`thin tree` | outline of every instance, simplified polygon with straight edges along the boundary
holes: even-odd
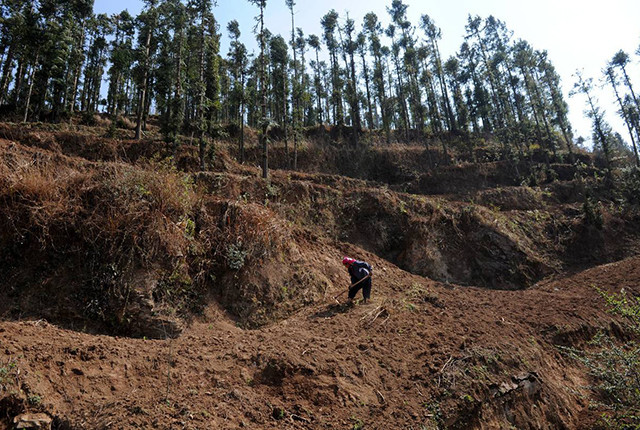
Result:
[[[294,77],[292,87],[292,131],[294,143],[294,170],[297,169],[297,159],[298,137],[298,107],[300,102],[299,95],[299,84],[297,56],[295,38],[295,14],[294,7],[296,4],[294,0],[285,0],[286,5],[290,12],[291,18],[291,34],[290,45],[293,51],[293,61]],[[287,165],[288,163],[288,153],[287,155]]]
[[[620,108],[619,112],[627,127],[631,139],[636,162],[636,166],[640,167],[640,159],[638,155],[638,150],[636,140],[634,134],[634,124],[628,110],[620,96],[618,89],[618,82],[613,68],[610,64],[604,71],[605,75],[612,87]]]
[[[342,82],[340,78],[340,70],[338,60],[338,42],[335,36],[335,33],[338,23],[339,14],[333,9],[323,17],[321,22],[324,32],[323,34],[325,43],[329,52],[330,62],[331,84],[330,102],[332,106],[333,114],[333,123],[338,126],[342,125],[344,121],[342,94]]]
[[[380,37],[383,32],[382,27],[377,16],[373,13],[368,13],[364,18],[364,22],[363,26],[365,34],[368,38],[370,51],[374,59],[374,65],[373,80],[381,113],[383,129],[385,130],[386,141],[389,145],[391,140],[390,123],[390,113],[386,94],[384,72],[382,57],[382,47]]]
[[[256,28],[258,33],[260,48],[260,57],[259,61],[260,65],[259,78],[260,86],[261,108],[261,133],[259,138],[263,151],[262,176],[264,179],[268,179],[268,134],[269,122],[267,118],[267,93],[266,70],[266,59],[265,57],[266,45],[264,23],[264,10],[268,0],[247,0],[252,4],[256,5],[260,10],[259,14],[256,18],[257,23]]]
[[[581,93],[585,95],[587,99],[587,107],[586,114],[592,121],[594,136],[596,143],[600,145],[605,156],[607,172],[610,179],[611,171],[611,149],[609,140],[610,128],[604,119],[604,113],[601,108],[597,105],[597,101],[593,94],[593,81],[591,78],[585,79],[579,70],[575,74],[577,80],[574,85],[571,95]]]
[[[135,140],[140,140],[142,135],[143,121],[144,114],[146,110],[149,79],[150,60],[151,54],[151,42],[152,36],[155,30],[157,17],[156,10],[157,0],[145,0],[146,8],[144,23],[141,30],[144,35],[144,52],[142,62],[142,72],[140,81],[138,86],[139,90],[135,136]]]
[[[625,82],[631,94],[632,99],[636,105],[636,109],[640,112],[640,100],[636,96],[631,82],[627,72],[626,68],[630,61],[629,55],[622,50],[616,53],[611,61],[611,65],[617,67],[622,71]]]
[[[375,129],[373,110],[371,99],[370,82],[370,78],[367,61],[366,60],[366,38],[365,34],[361,32],[357,35],[356,42],[356,48],[359,55],[362,63],[363,75],[365,82],[366,95],[367,105],[367,116],[368,128],[371,130]]]
[[[323,90],[322,89],[322,82],[321,78],[319,54],[320,46],[320,38],[316,35],[310,35],[307,40],[307,42],[311,48],[315,50],[315,56],[316,60],[311,62],[314,70],[314,89],[316,101],[316,124],[323,122],[322,97]]]

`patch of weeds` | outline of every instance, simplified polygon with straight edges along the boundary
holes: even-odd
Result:
[[[461,395],[460,398],[464,403],[469,404],[474,404],[475,402],[475,401],[474,397],[467,393],[468,394]]]
[[[233,270],[240,270],[245,264],[245,260],[248,255],[247,251],[243,249],[243,245],[241,241],[237,243],[227,245],[226,253],[226,257],[227,265]]]
[[[353,430],[360,430],[364,428],[364,422],[358,418],[354,417],[351,417],[352,423],[353,421],[353,426],[350,428]]]
[[[9,361],[4,365],[0,367],[0,393],[4,391],[8,391],[11,387],[15,387],[17,384],[17,378],[19,373],[17,365],[14,361]]]
[[[489,206],[489,208],[492,212],[496,213],[500,213],[502,210],[501,206],[497,204],[493,203],[492,202]]]
[[[415,312],[417,309],[416,305],[410,302],[405,302],[405,305],[408,311],[409,310],[411,312]]]
[[[201,292],[199,291],[189,273],[188,267],[184,261],[176,265],[170,274],[163,276],[158,282],[153,292],[153,297],[156,302],[164,302],[172,306],[179,315],[188,312],[198,312],[201,310],[202,298]]]
[[[432,424],[437,428],[444,428],[444,422],[439,402],[434,401],[432,402],[427,402],[423,403],[423,407],[429,411],[430,419]]]
[[[406,207],[406,203],[402,200],[400,200],[399,205],[399,209],[401,214],[407,214],[408,212]]]
[[[277,420],[281,420],[284,419],[285,415],[285,410],[282,408],[278,407],[274,407],[272,411],[272,417]]]
[[[273,184],[268,184],[266,188],[266,197],[269,198],[276,198],[280,195],[280,191],[279,187]]]
[[[30,406],[38,406],[42,404],[42,398],[40,395],[34,394],[32,394],[27,397],[27,400]]]
[[[601,203],[597,201],[590,197],[587,197],[583,205],[583,209],[584,219],[586,224],[594,226],[599,229],[603,228],[604,222],[602,212]]]
[[[193,239],[195,236],[196,226],[195,221],[190,218],[186,216],[181,220],[180,226],[181,225],[182,225],[184,229],[184,233],[187,238]]]
[[[640,344],[634,340],[622,343],[610,334],[598,332],[589,343],[590,348],[587,350],[558,346],[563,353],[586,366],[595,383],[592,388],[598,399],[598,407],[606,410],[602,417],[605,427],[614,429],[640,428],[640,370]],[[623,318],[623,331],[629,331],[640,336],[640,297],[628,296],[624,290],[620,293],[609,293],[598,290],[609,308],[610,312]]]

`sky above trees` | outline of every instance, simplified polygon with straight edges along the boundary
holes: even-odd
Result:
[[[514,37],[525,39],[536,49],[547,50],[562,79],[564,92],[570,107],[569,118],[575,128],[575,137],[582,136],[589,139],[591,135],[591,124],[584,114],[585,102],[581,96],[567,97],[576,79],[572,76],[577,69],[584,69],[584,75],[600,79],[607,62],[621,49],[632,55],[640,45],[640,29],[637,20],[640,15],[640,3],[636,0],[610,0],[606,2],[586,2],[579,0],[540,0],[533,2],[515,2],[511,0],[455,0],[447,2],[419,0],[403,0],[409,6],[408,18],[417,25],[422,14],[428,13],[442,30],[441,52],[445,58],[455,54],[463,41],[468,14],[484,17],[492,15],[504,21],[514,32]],[[306,34],[322,34],[320,19],[332,8],[345,20],[347,12],[359,27],[366,12],[375,12],[385,24],[390,22],[386,10],[391,0],[346,1],[342,0],[297,0],[296,26],[301,27]],[[221,54],[226,55],[229,43],[225,29],[228,22],[235,19],[239,22],[243,41],[252,50],[257,50],[257,44],[251,34],[257,9],[246,0],[219,0],[214,11],[223,35]],[[290,29],[290,16],[284,0],[268,0],[265,14],[265,26],[274,34],[286,36]],[[95,13],[115,13],[127,8],[132,14],[138,14],[142,8],[142,0],[95,0]],[[615,112],[616,107],[610,90],[606,87],[597,94],[612,126],[628,141],[624,126]],[[631,79],[640,82],[640,68],[636,56],[632,56]]]

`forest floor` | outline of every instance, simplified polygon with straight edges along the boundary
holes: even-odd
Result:
[[[187,315],[162,313],[172,303],[155,288],[148,298],[157,309],[145,316],[155,328],[147,333],[129,322],[95,324],[91,314],[69,310],[83,302],[80,279],[94,272],[87,262],[68,263],[68,255],[91,255],[75,235],[96,220],[97,196],[109,196],[98,185],[110,169],[148,169],[130,156],[131,146],[87,156],[85,147],[70,145],[68,136],[40,130],[24,136],[6,125],[0,149],[5,168],[1,170],[2,227],[11,226],[22,235],[2,234],[2,268],[9,271],[0,287],[0,429],[12,429],[14,417],[27,412],[48,414],[55,429],[204,429],[217,428],[468,429],[574,429],[599,427],[601,412],[587,369],[562,352],[562,347],[586,348],[598,332],[609,333],[622,343],[632,337],[623,318],[610,313],[600,292],[640,294],[639,215],[602,206],[602,227],[585,226],[581,196],[574,196],[575,176],[529,187],[500,183],[499,164],[485,162],[481,175],[459,187],[430,194],[440,176],[473,175],[463,167],[444,167],[402,183],[389,184],[308,169],[308,174],[274,170],[271,188],[263,188],[257,168],[239,166],[221,151],[212,174],[193,174],[200,199],[193,207],[204,208],[183,250],[165,252],[165,245],[142,259],[131,278],[156,276],[164,258],[183,262],[196,283],[203,268],[215,267],[216,279],[202,282],[197,309]],[[372,301],[349,306],[332,298],[348,286],[348,275],[339,262],[344,254],[365,260],[374,266]],[[213,243],[231,236],[206,231],[226,231],[239,219],[244,227],[231,233],[264,242],[260,255],[245,243],[241,269],[230,269],[232,254],[214,264],[221,248]],[[73,210],[74,222],[58,225],[70,214],[56,205],[76,200],[50,190],[51,183],[71,194],[70,177],[78,189],[91,189],[90,199],[83,194],[81,209]],[[29,189],[18,187],[14,166],[23,166],[22,181],[31,180]],[[182,226],[176,208],[156,209]],[[49,224],[35,215],[64,214]],[[91,242],[95,247],[108,232],[105,225]],[[192,251],[203,243],[218,251]],[[143,198],[157,191],[145,184]],[[59,251],[66,238],[72,251]],[[118,302],[104,311],[131,305]],[[32,262],[52,254],[50,262]],[[58,175],[44,174],[53,167]]]

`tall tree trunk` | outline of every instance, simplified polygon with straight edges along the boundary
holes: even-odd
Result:
[[[539,105],[540,103],[539,109],[541,113],[544,123],[545,129],[547,136],[549,145],[551,145],[552,153],[556,156],[557,149],[550,129],[549,122],[547,115],[547,112],[544,106],[542,106],[543,100],[542,95],[539,88],[539,84],[540,80],[535,69],[533,70],[535,79],[534,82],[534,88]]]
[[[316,55],[316,59],[315,76],[314,81],[316,89],[316,101],[318,113],[317,116],[317,121],[322,125],[323,119],[320,92],[320,69],[319,56],[318,49],[315,49]]]
[[[394,61],[395,65],[397,84],[397,93],[399,97],[398,102],[400,103],[404,126],[404,130],[405,142],[409,142],[409,130],[410,126],[409,123],[408,112],[405,101],[404,90],[403,88],[404,86],[400,70],[399,60],[397,55],[393,54]]]
[[[2,76],[0,83],[0,105],[5,103],[6,98],[8,89],[11,76],[11,72],[13,68],[14,46],[13,42],[9,47],[9,49],[6,60],[5,60],[3,69]]]
[[[9,102],[17,106],[24,82],[25,72],[26,63],[24,54],[22,54],[19,59],[18,66],[16,73],[16,82],[10,98],[12,100]]]
[[[31,67],[31,70],[29,79],[30,83],[25,105],[25,110],[24,115],[23,122],[27,122],[32,92],[33,91],[34,81],[35,70],[37,67],[39,60],[39,48],[38,48],[34,62]]]
[[[143,115],[146,107],[147,101],[146,99],[148,87],[149,62],[150,52],[151,37],[155,24],[148,29],[145,45],[145,57],[143,74],[142,85],[140,92],[135,133],[135,140],[140,140],[142,132]]]
[[[294,144],[294,152],[293,169],[297,170],[298,133],[299,90],[297,56],[297,52],[295,42],[295,27],[293,3],[290,9],[291,13],[291,45],[293,52],[293,58],[294,78],[292,88],[292,129]],[[287,151],[287,167],[289,162],[288,149]]]
[[[241,126],[240,141],[240,164],[244,163],[244,158],[245,124],[244,118],[245,106],[244,82],[245,75],[243,70],[241,73],[241,98],[240,121]]]
[[[201,44],[199,64],[199,94],[198,113],[200,160],[201,171],[206,171],[205,154],[206,150],[205,131],[205,90],[206,92],[204,74],[205,76],[205,62],[206,40],[206,30],[205,25],[206,23],[204,13],[202,13],[201,20]]]
[[[625,80],[625,82],[630,91],[632,99],[635,103],[638,114],[640,115],[640,102],[636,96],[632,85],[629,77],[626,71],[626,68],[623,64],[621,67]],[[640,130],[639,133],[640,135]]]
[[[374,128],[373,112],[372,108],[370,88],[370,80],[366,62],[365,56],[363,52],[361,52],[361,58],[365,83],[367,102],[367,116],[368,128],[372,131]]]
[[[382,62],[379,54],[375,55],[376,68],[375,77],[377,80],[378,97],[380,105],[382,119],[382,123],[386,138],[386,143],[391,144],[391,136],[389,112],[388,100],[386,96],[384,73]]]
[[[260,142],[263,150],[262,171],[262,176],[264,179],[268,179],[269,164],[268,143],[268,135],[269,122],[267,119],[267,93],[266,70],[264,22],[264,6],[260,5],[259,25],[260,27],[260,81],[261,103],[261,126]]]
[[[289,168],[289,154],[288,139],[288,135],[287,131],[288,125],[287,113],[288,109],[287,88],[286,71],[283,70],[282,76],[283,92],[283,107],[282,120],[284,136],[285,149],[286,167]],[[295,130],[293,132],[295,135]]]

